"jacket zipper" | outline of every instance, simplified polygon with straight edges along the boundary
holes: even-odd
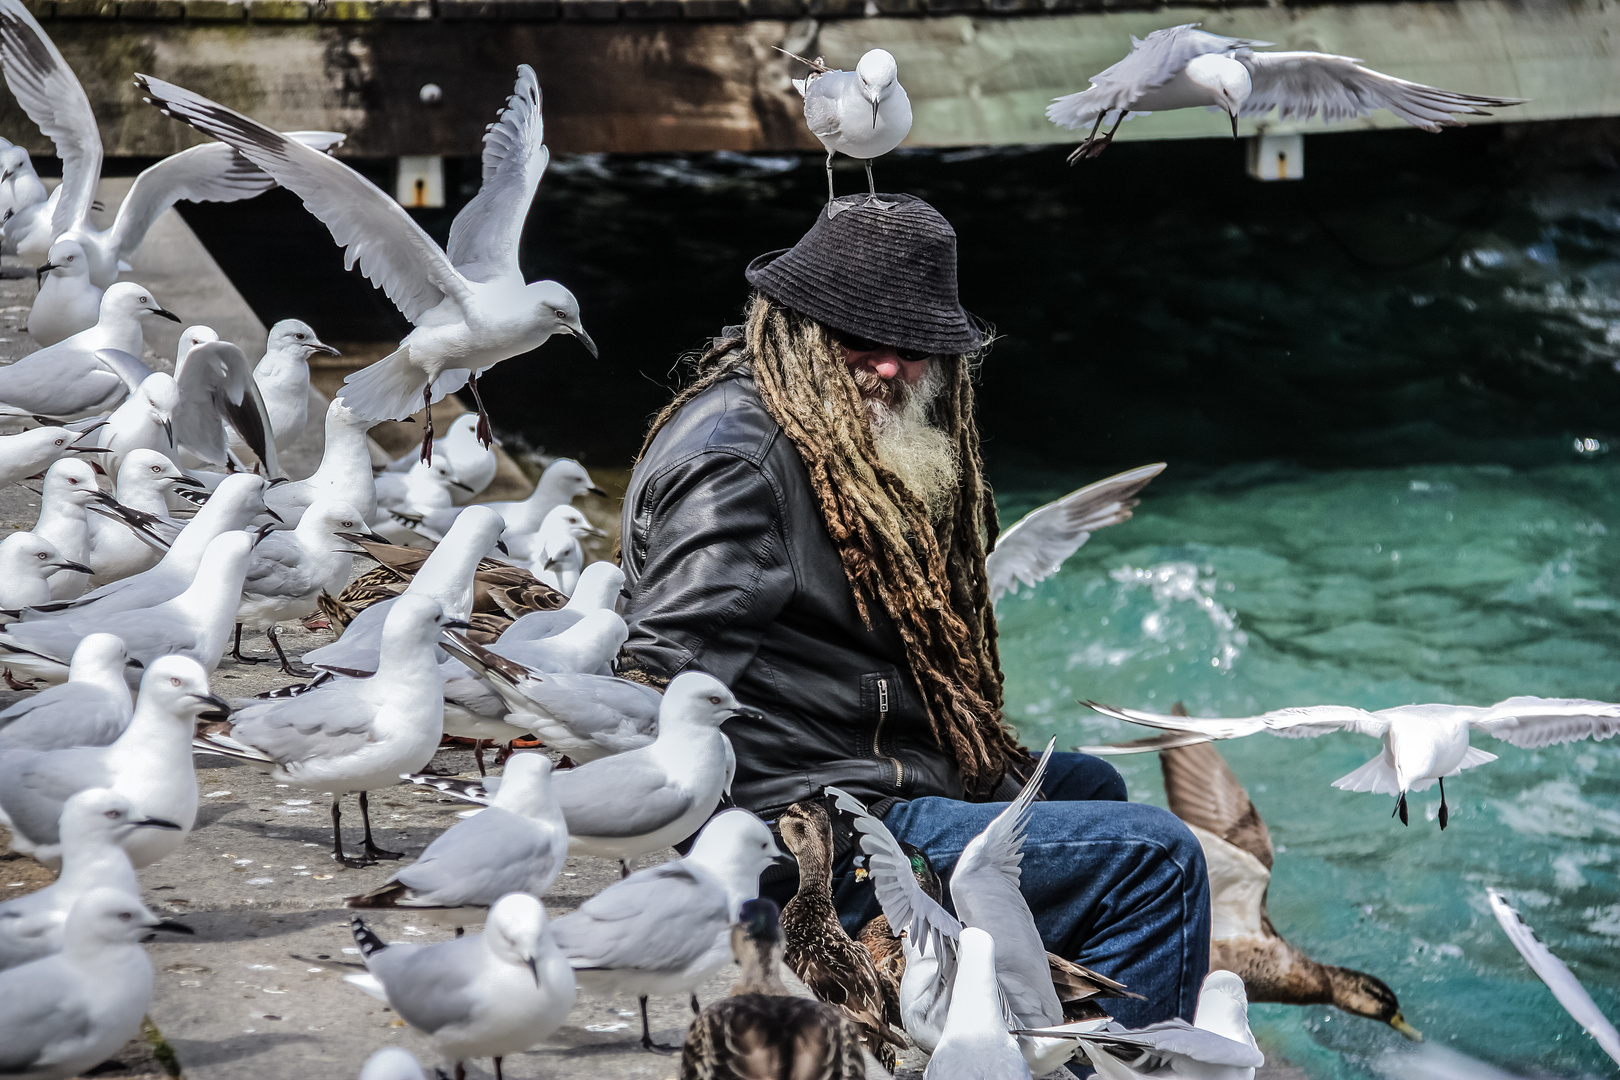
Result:
[[[884,755],[881,749],[881,733],[889,711],[889,691],[887,678],[879,678],[877,682],[879,718],[873,736],[873,752],[875,756],[886,757],[893,764],[895,771],[894,783],[897,790],[901,787],[903,773],[902,764],[898,759]]]

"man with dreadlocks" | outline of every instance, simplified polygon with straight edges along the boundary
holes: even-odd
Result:
[[[625,498],[622,537],[630,636],[618,661],[621,674],[660,685],[684,669],[706,670],[767,717],[725,725],[738,759],[732,797],[767,819],[832,784],[866,801],[897,837],[923,850],[940,876],[1017,791],[1034,763],[1002,718],[1002,683],[984,561],[999,526],[980,456],[972,383],[983,338],[957,300],[955,233],[934,207],[909,195],[835,202],[793,248],[760,256],[746,270],[753,289],[743,326],[728,328],[696,363],[695,380],[654,421]],[[1020,883],[1048,949],[1123,982],[1145,1000],[1110,999],[1109,1011],[1130,1027],[1193,1013],[1209,955],[1208,887],[1200,847],[1187,829],[1165,810],[1126,802],[1125,783],[1110,765],[1082,754],[1055,754],[1030,820]],[[848,836],[841,842],[834,889],[846,927],[857,928],[878,913],[870,884],[856,881]],[[788,881],[765,880],[766,892],[784,901],[796,886]]]

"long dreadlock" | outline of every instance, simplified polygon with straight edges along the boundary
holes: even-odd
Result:
[[[955,760],[970,796],[988,797],[1012,763],[1027,757],[1001,719],[1002,679],[984,565],[985,553],[999,531],[993,496],[985,482],[974,411],[971,356],[941,357],[934,362],[947,365],[946,385],[934,405],[935,421],[951,440],[959,463],[959,479],[949,504],[936,515],[880,461],[860,393],[842,357],[833,330],[756,292],[749,302],[743,337],[720,340],[695,362],[696,379],[655,418],[642,450],[685,404],[735,370],[750,369],[765,407],[800,452],[866,626],[870,627],[872,604],[891,614],[904,643],[911,671],[922,693],[935,736]]]

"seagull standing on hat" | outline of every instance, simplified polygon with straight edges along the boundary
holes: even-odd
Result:
[[[871,161],[895,149],[911,130],[912,114],[908,96],[899,81],[896,60],[886,49],[872,49],[863,55],[853,73],[827,67],[821,58],[811,61],[779,49],[813,69],[806,78],[791,81],[804,100],[803,113],[809,128],[827,150],[826,165],[830,205],[835,202],[832,168],[835,152],[863,160],[869,185],[868,204],[888,208],[877,197]],[[840,205],[829,212],[835,216],[847,207]]]
[[[923,850],[942,877],[1017,791],[1035,763],[1005,722],[985,557],[999,529],[980,457],[973,383],[985,337],[958,299],[956,234],[936,209],[913,196],[888,194],[829,205],[797,245],[753,260],[744,326],[726,328],[695,366],[694,379],[655,419],[630,481],[622,518],[627,639],[617,660],[618,675],[657,686],[688,669],[709,672],[754,712],[722,725],[737,757],[732,799],[767,819],[833,785],[865,802],[897,837]],[[1117,1019],[1131,1027],[1194,1015],[1210,942],[1207,877],[1200,846],[1187,828],[1165,810],[1128,802],[1120,774],[1098,758],[1060,753],[1051,758],[1022,853],[1021,886],[1048,950],[1086,963],[1145,997],[1109,1003]],[[834,896],[852,926],[878,914],[872,890],[856,886],[848,856],[834,863]],[[763,887],[778,904],[795,893],[792,873]]]

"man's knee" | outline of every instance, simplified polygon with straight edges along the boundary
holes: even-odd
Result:
[[[1077,753],[1055,753],[1048,765],[1048,775],[1041,789],[1047,799],[1055,801],[1127,801],[1128,794],[1124,779],[1113,765],[1101,758]]]

